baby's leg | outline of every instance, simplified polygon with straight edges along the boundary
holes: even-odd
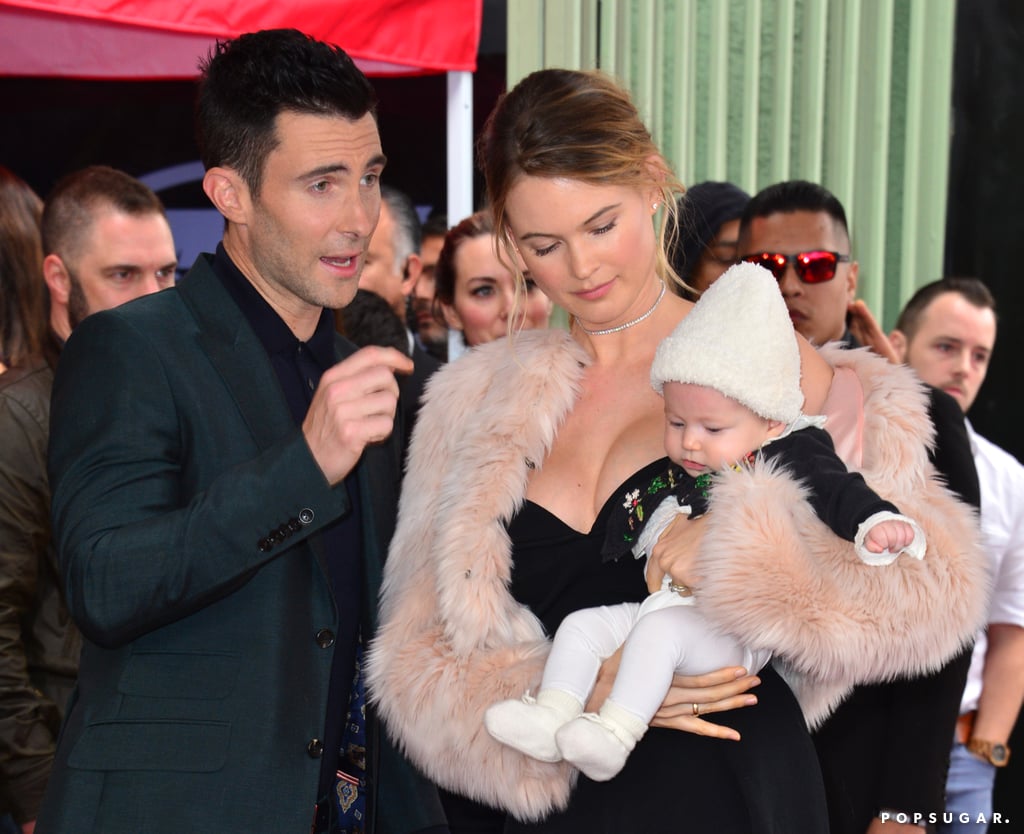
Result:
[[[602,781],[613,778],[623,767],[629,754],[645,733],[651,720],[667,695],[674,673],[699,674],[732,665],[749,665],[756,659],[736,642],[713,631],[692,604],[676,604],[644,612],[626,640],[622,659],[611,694],[596,715],[586,714],[567,724],[557,732],[556,742],[563,757],[592,779]],[[756,660],[758,669],[767,659],[767,653]]]
[[[767,661],[767,656],[756,657],[733,639],[718,632],[710,626],[694,605],[674,605],[650,611],[641,616],[625,643],[622,659],[609,700],[648,724],[662,703],[676,673],[697,675],[734,665],[743,665],[753,673]]]
[[[583,705],[589,697],[603,661],[613,654],[628,638],[637,621],[640,604],[630,603],[613,606],[606,606],[579,610],[566,617],[558,628],[546,663],[540,691],[557,690],[572,694]]]
[[[618,606],[579,610],[566,617],[555,636],[551,652],[546,663],[540,691],[535,699],[526,694],[520,699],[511,699],[494,704],[485,712],[484,723],[491,736],[505,744],[542,761],[557,761],[562,758],[554,738],[559,728],[581,714],[595,682],[601,663],[619,647],[627,636],[639,610],[639,604],[625,604]]]

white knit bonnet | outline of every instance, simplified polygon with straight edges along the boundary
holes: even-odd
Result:
[[[791,321],[776,280],[768,270],[752,263],[742,262],[731,267],[704,292],[691,311],[658,347],[651,369],[651,384],[661,394],[665,382],[689,383],[709,387],[737,401],[764,418],[790,424],[800,415],[804,398],[800,386],[800,355]]]

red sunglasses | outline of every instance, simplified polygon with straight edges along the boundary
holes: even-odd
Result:
[[[792,264],[800,281],[807,284],[817,284],[830,281],[835,277],[838,263],[850,261],[850,255],[843,255],[833,251],[816,250],[792,254],[773,253],[769,252],[752,253],[742,256],[741,260],[759,265],[769,270],[778,281],[782,281],[787,265]]]

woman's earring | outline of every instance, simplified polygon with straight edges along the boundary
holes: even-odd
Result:
[[[660,203],[656,202],[652,204],[652,211],[657,211],[659,204]]]

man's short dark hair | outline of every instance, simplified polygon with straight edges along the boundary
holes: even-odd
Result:
[[[754,196],[747,205],[741,217],[741,237],[754,219],[767,217],[779,213],[791,213],[802,211],[827,213],[849,238],[849,231],[845,211],[841,203],[829,190],[818,184],[803,180],[792,180],[774,184],[763,189]]]
[[[163,204],[158,196],[145,184],[124,172],[107,166],[95,165],[72,172],[58,181],[45,200],[41,224],[44,255],[56,254],[66,261],[77,258],[93,225],[98,210],[112,208],[121,213],[136,217],[154,214],[166,216]]]
[[[939,296],[946,293],[957,293],[978,309],[990,309],[996,314],[996,305],[994,297],[986,285],[975,277],[946,277],[923,286],[917,290],[904,307],[896,321],[895,328],[904,334],[908,342],[912,341],[920,326],[923,314],[933,301]]]
[[[277,146],[276,119],[281,112],[339,116],[355,121],[368,114],[375,116],[376,93],[368,80],[341,48],[316,40],[295,29],[271,29],[243,35],[217,44],[200,66],[202,75],[196,109],[196,129],[201,158],[206,170],[220,165],[237,171],[254,195],[259,194],[266,157]]]
[[[422,224],[422,233],[423,237],[443,237],[447,233],[449,226],[446,212],[433,209]]]

